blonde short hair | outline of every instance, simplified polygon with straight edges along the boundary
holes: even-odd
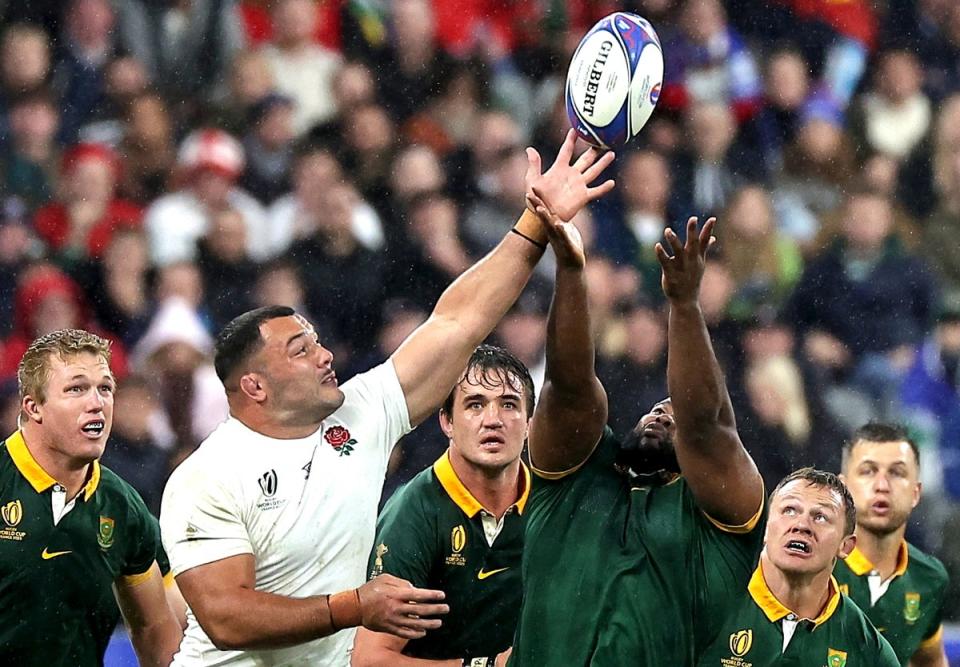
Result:
[[[109,365],[110,361],[110,342],[90,332],[76,329],[62,329],[39,337],[32,342],[20,361],[17,375],[20,400],[29,395],[39,403],[45,402],[45,389],[50,376],[50,359],[55,356],[62,360],[84,353],[89,353],[99,356]]]

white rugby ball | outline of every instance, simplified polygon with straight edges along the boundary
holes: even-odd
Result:
[[[566,109],[571,125],[586,142],[601,148],[613,148],[625,144],[639,132],[649,119],[658,101],[663,80],[663,56],[659,38],[651,24],[645,19],[633,13],[617,12],[602,19],[584,36],[574,54],[568,70],[566,85]]]

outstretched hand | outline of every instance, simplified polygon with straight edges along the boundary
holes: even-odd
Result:
[[[358,589],[358,595],[361,607],[362,625],[368,629],[378,632],[385,632],[407,639],[418,639],[424,637],[428,631],[441,627],[441,620],[433,617],[449,613],[449,606],[443,602],[444,596],[443,591],[415,588],[407,581],[388,574],[382,574],[367,582]]]
[[[580,232],[572,222],[563,222],[543,199],[538,188],[534,186],[532,194],[527,194],[527,203],[531,205],[543,224],[550,244],[553,248],[558,264],[573,268],[582,268],[585,264],[585,252]]]
[[[532,147],[527,148],[528,165],[525,182],[528,201],[535,187],[539,197],[561,221],[568,222],[588,203],[611,191],[614,186],[614,180],[607,180],[596,187],[588,187],[612,162],[615,156],[611,151],[603,152],[595,148],[591,148],[585,151],[571,165],[576,139],[576,133],[572,128],[567,134],[555,161],[545,173],[541,173],[542,166],[540,154]]]
[[[658,242],[655,247],[655,252],[662,269],[662,288],[667,298],[674,303],[698,302],[700,285],[705,269],[705,261],[708,250],[717,240],[711,235],[717,219],[710,217],[698,233],[697,229],[698,217],[690,217],[687,222],[686,235],[686,242],[682,244],[674,231],[669,228],[665,230],[664,236],[672,251],[672,256],[668,253],[663,244]]]

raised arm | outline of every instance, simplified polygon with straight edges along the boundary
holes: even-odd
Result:
[[[686,240],[683,244],[672,230],[666,229],[665,238],[672,251],[671,257],[660,242],[656,246],[656,254],[662,268],[662,287],[670,305],[668,339],[668,383],[677,431],[675,445],[678,463],[701,509],[718,522],[738,526],[746,523],[757,514],[762,505],[763,485],[755,464],[743,446],[738,435],[732,406],[699,303],[699,290],[704,271],[706,254],[715,239],[711,236],[716,220],[710,217],[698,234],[696,217],[688,219]]]
[[[545,381],[531,425],[529,439],[531,462],[539,470],[546,472],[563,472],[579,466],[589,456],[602,434],[607,419],[607,396],[595,373],[593,345],[584,272],[585,255],[580,234],[573,224],[560,220],[540,197],[541,191],[535,187],[531,200],[544,225],[557,258],[555,288],[547,325]]]
[[[546,235],[534,211],[526,210],[512,231],[487,255],[453,282],[442,294],[429,319],[410,336],[393,355],[392,359],[406,398],[411,424],[415,425],[437,410],[463,370],[473,350],[485,339],[521,293],[546,246]],[[554,163],[547,172],[542,174],[540,157],[534,149],[527,148],[528,168],[526,179],[529,193],[535,184],[548,205],[563,219],[568,220],[587,203],[611,190],[614,182],[607,181],[597,187],[588,187],[613,160],[612,154],[601,155],[593,150],[586,151],[571,166],[576,134],[571,129]]]

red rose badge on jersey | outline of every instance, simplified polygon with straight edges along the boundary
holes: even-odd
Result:
[[[337,452],[338,450],[340,456],[349,455],[358,441],[352,438],[350,433],[344,426],[332,426],[326,430],[323,437]]]

